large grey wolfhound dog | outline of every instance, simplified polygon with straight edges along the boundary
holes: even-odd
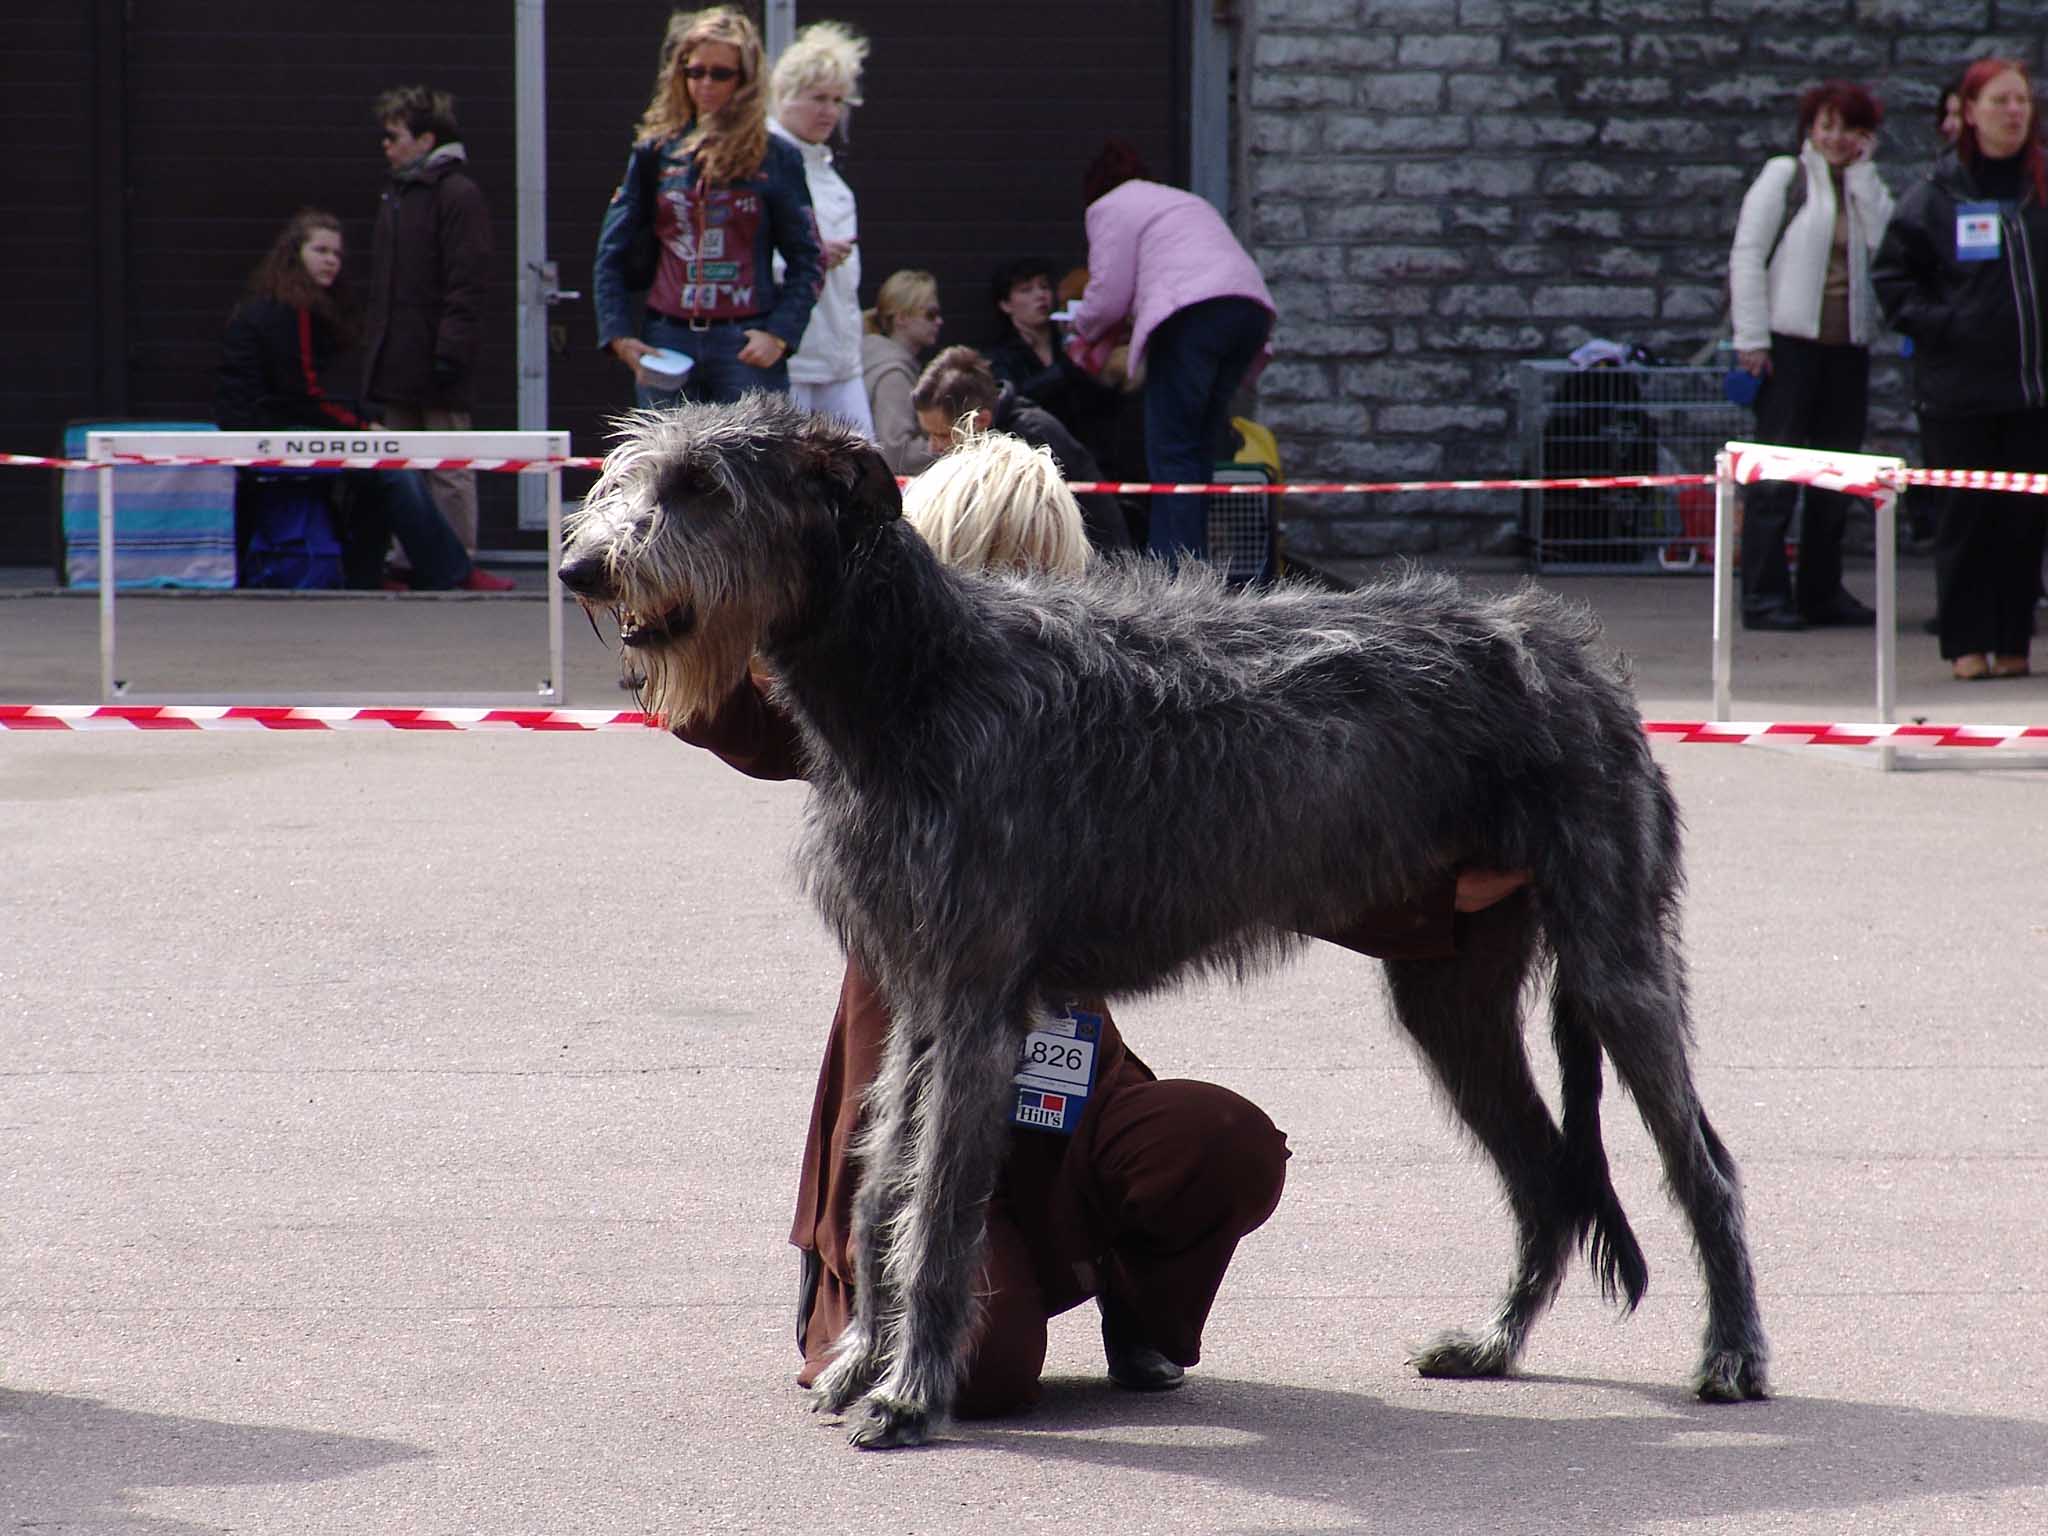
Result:
[[[1611,1186],[1598,1123],[1603,1051],[1638,1104],[1696,1240],[1709,1300],[1697,1393],[1719,1401],[1766,1395],[1766,1356],[1734,1162],[1708,1123],[1691,1076],[1685,976],[1678,941],[1680,821],[1623,679],[1595,650],[1590,616],[1536,590],[1489,597],[1422,575],[1339,595],[1299,587],[1233,595],[1210,578],[1115,567],[1073,584],[945,569],[900,517],[899,491],[881,459],[853,432],[770,396],[636,420],[575,520],[560,579],[590,607],[612,609],[653,711],[678,724],[726,698],[758,651],[804,735],[812,792],[798,859],[810,892],[846,947],[880,981],[895,1016],[884,1067],[870,1095],[857,1223],[857,1311],[814,1394],[818,1408],[853,1414],[852,1443],[875,1448],[923,1441],[958,1383],[986,1199],[998,1170],[1020,1039],[1064,1000],[1140,992],[1206,969],[1246,974],[1466,866],[1533,870],[1534,885],[1466,922],[1456,960],[1389,962],[1392,1002],[1457,1114],[1503,1178],[1520,1237],[1510,1289],[1484,1329],[1440,1335],[1414,1362],[1430,1376],[1503,1375],[1582,1245],[1607,1291],[1633,1305],[1647,1283],[1643,1257]],[[1519,994],[1543,965],[1553,973],[1551,1032],[1561,1066],[1561,1128],[1540,1098],[1522,1042]]]

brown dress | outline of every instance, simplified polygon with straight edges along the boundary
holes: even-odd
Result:
[[[1239,1240],[1266,1220],[1279,1200],[1288,1153],[1285,1137],[1257,1106],[1221,1086],[1190,1080],[1161,1080],[1124,1044],[1107,1009],[1086,1004],[1103,1018],[1095,1088],[1072,1136],[1018,1127],[990,1206],[970,1364],[954,1411],[968,1418],[1011,1411],[1036,1400],[1049,1318],[1106,1291],[1145,1323],[1147,1343],[1182,1367],[1198,1363],[1203,1326]],[[871,977],[850,961],[827,1041],[804,1155],[791,1242],[807,1255],[797,1338],[805,1358],[797,1380],[807,1386],[830,1359],[832,1344],[853,1313],[853,1207],[860,1174],[851,1150],[863,1096],[879,1071],[889,1028],[888,1010]],[[752,678],[711,717],[676,732],[754,778],[802,778],[801,737]],[[1427,904],[1371,915],[1330,940],[1379,956],[1439,957],[1452,953],[1453,887],[1448,878]]]

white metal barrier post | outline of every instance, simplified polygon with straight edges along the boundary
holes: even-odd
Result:
[[[1734,620],[1733,582],[1725,539],[1731,520],[1723,506],[1731,504],[1735,485],[1767,481],[1790,481],[1872,500],[1875,513],[1876,569],[1875,702],[1877,722],[1891,724],[1896,702],[1896,512],[1899,478],[1906,466],[1901,458],[1731,441],[1717,458],[1714,684],[1714,719],[1727,720],[1732,706],[1732,628]],[[1884,772],[1896,766],[1893,748],[1880,748],[1877,761]]]
[[[1715,516],[1712,584],[1713,606],[1711,632],[1712,658],[1712,718],[1718,722],[1732,718],[1732,660],[1737,578],[1736,499],[1731,456],[1725,449],[1715,456]]]
[[[322,429],[283,429],[263,432],[157,433],[142,431],[94,431],[87,434],[86,459],[96,465],[99,483],[101,703],[132,696],[126,680],[117,677],[116,572],[114,468],[139,461],[195,466],[227,463],[245,466],[368,471],[439,467],[546,474],[548,487],[548,569],[544,592],[548,610],[546,673],[534,693],[470,696],[475,701],[525,705],[535,698],[554,704],[565,703],[562,593],[557,576],[561,552],[561,461],[570,456],[570,437],[566,431],[326,431]],[[259,702],[215,697],[213,702]]]
[[[100,651],[100,702],[113,703],[118,685],[114,675],[116,562],[114,483],[113,469],[110,465],[94,471],[97,491],[99,540],[99,589],[98,600]]]
[[[1893,723],[1897,689],[1897,575],[1896,516],[1899,492],[1895,484],[1883,489],[1874,500],[1876,555],[1876,667],[1877,676],[1876,721]],[[1878,770],[1891,773],[1897,766],[1896,748],[1887,744],[1877,749]]]

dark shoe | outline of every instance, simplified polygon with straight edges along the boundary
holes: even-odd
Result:
[[[1822,610],[1805,616],[1807,624],[1817,626],[1840,627],[1873,627],[1876,621],[1876,610],[1845,591],[1837,594],[1833,602]]]
[[[1127,1308],[1105,1296],[1097,1296],[1097,1304],[1102,1316],[1102,1335],[1109,1376],[1113,1383],[1128,1390],[1150,1392],[1171,1390],[1182,1385],[1185,1378],[1184,1369],[1144,1342],[1137,1321]]]
[[[1808,625],[1795,610],[1782,606],[1768,609],[1745,610],[1742,617],[1742,626],[1746,630],[1788,632],[1804,631]]]

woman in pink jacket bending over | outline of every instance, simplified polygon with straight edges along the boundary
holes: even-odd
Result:
[[[1143,162],[1128,144],[1112,138],[1084,175],[1089,283],[1071,318],[1069,349],[1079,362],[1093,361],[1129,320],[1131,373],[1142,372],[1148,473],[1155,482],[1209,482],[1228,427],[1232,396],[1266,354],[1275,309],[1259,271],[1213,206],[1198,196],[1147,179]],[[1170,563],[1207,555],[1206,498],[1185,495],[1153,497],[1149,550]]]

